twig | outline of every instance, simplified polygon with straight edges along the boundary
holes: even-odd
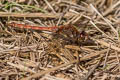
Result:
[[[106,66],[106,63],[108,58],[109,52],[110,52],[111,44],[110,47],[109,47],[105,57],[104,65],[103,66],[103,70]]]
[[[29,80],[35,78],[41,77],[41,76],[51,72],[57,70],[61,68],[69,65],[77,62],[77,60],[74,60],[68,63],[64,64],[63,64],[59,66],[52,68],[48,70],[36,73],[28,77],[20,79],[23,80]]]
[[[29,80],[33,78],[41,77],[41,76],[51,72],[59,69],[63,67],[67,66],[71,64],[77,63],[78,61],[79,60],[74,60],[68,63],[64,64],[63,64],[59,66],[53,68],[46,71],[36,73],[28,77],[21,79],[22,80]],[[97,54],[93,53],[94,54],[87,55],[81,58],[80,57],[80,62],[86,60],[90,59],[91,58],[106,52],[108,50],[105,50],[101,51],[101,52]]]
[[[116,53],[116,57],[118,62],[119,65],[120,63],[119,56],[117,52],[114,53]]]
[[[89,12],[91,11],[87,8],[77,4],[73,3],[72,3],[69,1],[62,0],[61,3],[65,3],[71,5],[71,7],[74,6],[78,8],[80,10],[81,10]]]
[[[112,38],[110,37],[106,34],[100,29],[91,21],[89,22],[99,31],[104,35],[109,38]]]
[[[10,53],[12,51],[19,51],[17,50],[26,51],[32,51],[30,50],[34,51],[38,46],[39,45],[32,45],[33,46],[20,47],[22,48],[18,47],[14,47],[13,49],[8,49],[0,51],[0,53]]]
[[[54,13],[56,13],[52,6],[50,4],[47,0],[44,0],[45,2],[52,11]]]
[[[94,51],[91,53],[87,55],[85,55],[85,56],[80,58],[80,62],[81,61],[87,60],[93,57],[97,56],[101,54],[103,54],[107,51],[109,50],[107,49],[100,51]],[[81,49],[77,46],[72,46],[72,48],[68,45],[69,46],[65,46],[65,48],[73,49],[76,50],[80,51],[80,50],[85,48],[81,47]]]
[[[100,64],[102,60],[103,56],[102,56],[100,60],[98,62],[87,74],[82,80],[88,80],[88,78],[92,75],[95,70]]]
[[[67,10],[68,12],[70,8],[70,4],[66,9],[65,12],[64,10],[62,14],[61,14],[57,23],[57,27],[58,25],[63,17],[64,17],[67,12]]]
[[[119,1],[113,5],[110,6],[103,14],[103,16],[106,16],[107,15],[114,10],[114,8],[118,6],[120,3],[120,1]]]
[[[109,47],[109,44],[106,42],[102,40],[93,39],[92,37],[92,39],[100,44],[105,46],[108,47]],[[111,45],[111,49],[113,49],[119,51],[120,51],[120,48],[113,45]]]
[[[119,67],[120,66],[120,61],[119,56],[117,51],[115,52],[118,64],[118,65]],[[120,71],[120,68],[118,67],[118,68]]]
[[[90,6],[101,18],[108,24],[115,34],[117,34],[117,32],[113,26],[108,22],[108,20],[103,17],[91,3]]]
[[[8,64],[21,70],[26,71],[32,73],[36,73],[36,72],[27,67],[24,66],[19,64],[14,64],[10,62],[7,62],[7,64]]]

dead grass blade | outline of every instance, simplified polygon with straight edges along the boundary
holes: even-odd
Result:
[[[4,12],[0,12],[0,16],[3,17],[31,17],[35,18],[36,17],[49,18],[60,18],[58,17],[62,14],[58,13],[54,14],[52,13],[14,13]],[[77,14],[71,13],[66,13],[64,17],[70,17],[75,15]]]

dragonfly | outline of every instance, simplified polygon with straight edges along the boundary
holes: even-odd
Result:
[[[78,29],[76,27],[71,24],[66,25],[54,26],[49,27],[43,26],[34,26],[26,24],[22,24],[13,22],[9,23],[8,22],[8,26],[10,26],[15,28],[30,29],[40,31],[47,31],[58,34],[62,34],[67,37],[72,41],[74,42],[85,41],[88,37],[87,33],[84,31],[80,31],[82,32],[78,31]]]

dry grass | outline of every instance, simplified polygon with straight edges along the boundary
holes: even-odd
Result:
[[[120,0],[1,0],[0,3],[0,61],[0,80],[119,80],[120,78],[120,67],[119,69],[120,63],[120,34],[120,27],[119,29],[120,23]],[[37,31],[29,29],[22,29],[13,27],[6,25],[10,22],[23,23],[30,25],[44,26],[48,27],[58,25],[56,26],[61,26],[68,25],[67,28],[63,28],[56,33],[53,33],[45,31]],[[69,28],[69,24],[75,27],[73,28]],[[81,33],[83,30],[86,34]],[[79,35],[80,32],[82,35]]]

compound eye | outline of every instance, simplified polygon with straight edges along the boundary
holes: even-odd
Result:
[[[84,41],[87,40],[88,37],[86,32],[84,31],[82,31],[79,36],[80,39]]]

